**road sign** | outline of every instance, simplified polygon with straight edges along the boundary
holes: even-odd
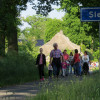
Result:
[[[100,21],[100,7],[83,7],[85,8],[81,8],[80,13],[81,11],[81,21],[89,21],[87,22],[92,21],[90,22],[96,21]]]

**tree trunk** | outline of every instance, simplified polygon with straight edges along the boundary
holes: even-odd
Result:
[[[18,53],[18,44],[17,35],[17,31],[16,27],[12,27],[14,28],[11,28],[11,31],[8,36],[8,53]]]
[[[3,57],[5,54],[5,34],[4,33],[0,33],[0,57]]]

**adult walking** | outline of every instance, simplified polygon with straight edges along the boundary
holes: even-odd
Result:
[[[54,49],[50,52],[50,62],[53,68],[53,73],[55,78],[56,76],[58,78],[60,72],[61,66],[61,62],[63,54],[62,54],[61,50],[58,49],[58,44],[56,43],[53,44]]]
[[[74,62],[74,75],[75,73],[77,77],[78,76],[80,75],[80,60],[79,56],[78,51],[79,50],[75,49]]]
[[[44,49],[40,48],[40,54],[37,56],[36,65],[38,65],[39,74],[40,78],[40,81],[44,80],[44,67],[46,64],[46,58],[44,54],[43,55],[43,50]]]
[[[63,58],[66,62],[67,64],[66,68],[67,66],[66,73],[67,77],[69,74],[69,55],[67,54],[67,50],[64,50],[63,54]]]
[[[83,73],[88,74],[89,72],[89,54],[88,56],[87,51],[85,51],[83,56],[82,56],[83,68]]]
[[[72,52],[70,52],[69,59],[70,65],[69,69],[70,67],[70,74],[72,74],[73,61],[73,59],[74,57]]]

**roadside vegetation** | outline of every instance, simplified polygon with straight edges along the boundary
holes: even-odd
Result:
[[[78,78],[74,81],[73,82],[73,78],[77,78],[75,77],[72,77],[72,80],[68,81],[69,80],[65,81],[63,80],[62,82],[58,81],[56,81],[53,85],[52,83],[49,85],[48,86],[44,84],[44,87],[42,91],[41,90],[39,94],[37,94],[37,96],[30,100],[81,100],[79,99],[84,100],[99,100],[100,98],[100,79],[99,81],[100,76],[100,72],[96,71],[96,72],[89,76],[84,76],[82,80],[79,79],[81,78]]]

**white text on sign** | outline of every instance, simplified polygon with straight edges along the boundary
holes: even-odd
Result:
[[[99,17],[100,17],[100,13],[98,13],[95,11],[96,12],[90,11],[89,14],[90,19],[91,18],[96,17],[94,18]]]

